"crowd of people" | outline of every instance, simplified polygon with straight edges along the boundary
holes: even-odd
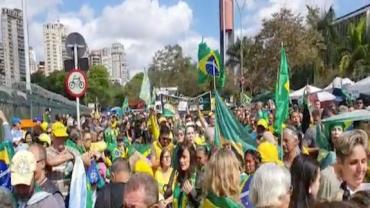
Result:
[[[170,117],[166,117],[154,110],[132,112],[119,115],[114,112],[101,113],[97,112],[81,117],[81,128],[72,116],[58,115],[51,119],[52,110],[48,109],[43,116],[34,119],[33,127],[23,128],[19,118],[13,117],[9,120],[0,109],[0,115],[3,131],[3,136],[0,148],[0,207],[59,208],[67,207],[100,208],[138,208],[155,207],[192,208],[201,207],[208,208],[217,207],[224,208],[251,207],[298,208],[321,207],[370,207],[370,187],[367,183],[368,159],[368,133],[367,122],[335,122],[325,125],[320,120],[328,117],[365,108],[362,100],[358,99],[353,107],[331,103],[324,105],[316,100],[308,108],[291,105],[289,116],[284,125],[281,135],[277,135],[274,129],[274,115],[276,108],[273,101],[253,103],[249,106],[237,107],[232,110],[236,119],[249,131],[249,135],[243,135],[254,139],[257,145],[241,154],[230,141],[223,139],[220,145],[216,145],[215,137],[217,121],[214,112],[188,112]]]

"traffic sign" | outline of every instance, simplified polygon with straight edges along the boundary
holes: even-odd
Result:
[[[70,96],[78,98],[84,95],[87,89],[87,79],[86,75],[82,70],[78,69],[74,69],[67,74],[65,81],[65,88],[67,92]]]
[[[74,46],[77,46],[78,50],[77,51],[77,57],[80,58],[85,54],[87,47],[86,43],[82,35],[76,32],[73,32],[68,35],[65,42],[66,51],[69,56],[73,58],[75,57],[74,54]]]

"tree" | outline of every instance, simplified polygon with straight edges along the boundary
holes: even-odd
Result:
[[[128,96],[129,99],[138,99],[139,97],[140,92],[141,88],[142,80],[143,82],[144,73],[138,73],[124,86],[123,91],[124,96]],[[123,100],[122,98],[121,103]]]
[[[87,75],[88,79],[88,87],[85,98],[85,102],[88,103],[95,102],[97,98],[99,103],[103,106],[110,106],[114,103],[113,99],[112,84],[110,80],[109,79],[109,74],[106,68],[102,65],[95,65],[88,71]]]
[[[294,15],[290,10],[282,8],[278,13],[274,13],[271,19],[264,19],[261,31],[255,37],[243,38],[243,41],[238,40],[228,51],[229,59],[228,66],[236,66],[240,65],[240,44],[243,44],[244,68],[245,88],[253,94],[273,89],[280,61],[280,50],[282,46],[286,49],[291,75],[299,78],[292,81],[292,88],[298,88],[312,81],[312,76],[305,76],[322,65],[321,60],[317,58],[321,47],[319,34],[303,25],[303,18],[299,15]]]
[[[350,76],[356,79],[362,78],[367,75],[370,70],[370,44],[366,40],[366,22],[363,17],[357,24],[351,23],[349,26],[347,35],[344,41],[344,46],[340,50],[341,58],[339,64],[339,69],[342,75]]]
[[[188,96],[194,96],[202,92],[206,91],[208,86],[199,86],[197,83],[197,69],[196,64],[192,63],[190,57],[184,57],[183,55],[181,46],[177,45],[172,46],[165,46],[165,48],[160,50],[156,52],[153,58],[153,62],[149,68],[148,73],[152,86],[157,88],[162,87],[178,87],[179,93]]]

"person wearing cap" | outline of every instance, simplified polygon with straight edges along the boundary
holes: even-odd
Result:
[[[17,207],[36,208],[60,208],[64,207],[64,204],[59,204],[55,197],[51,194],[41,190],[38,190],[35,179],[36,164],[37,162],[34,156],[31,152],[27,151],[19,151],[13,156],[11,163],[11,183],[14,188],[15,195],[17,200]]]
[[[65,148],[65,142],[68,136],[66,128],[59,120],[52,125],[52,145],[46,149],[47,153],[47,158],[46,163],[48,168],[47,175],[50,180],[57,185],[58,189],[60,190],[64,197],[66,197],[68,193],[69,186],[70,180],[65,174],[65,170],[67,166],[67,163],[73,159],[73,155]]]
[[[21,141],[23,137],[23,132],[21,128],[21,119],[17,117],[13,117],[11,120],[12,125],[11,130],[11,140],[13,143],[13,144],[17,146]]]
[[[263,137],[261,136],[265,133],[264,132],[268,130],[268,124],[267,120],[263,119],[259,119],[257,122],[256,127],[257,141],[258,141]]]

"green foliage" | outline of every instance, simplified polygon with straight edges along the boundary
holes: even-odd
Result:
[[[137,73],[124,87],[122,93],[124,95],[122,99],[121,100],[121,105],[123,101],[125,96],[128,96],[129,99],[138,99],[139,97],[141,86],[144,75],[144,73]]]
[[[153,58],[153,62],[149,68],[148,73],[152,87],[177,87],[180,94],[187,96],[194,96],[199,94],[210,89],[213,89],[211,83],[207,83],[203,85],[199,86],[197,83],[198,75],[196,63],[192,63],[191,58],[183,56],[181,47],[177,45],[172,46],[167,46],[163,49],[159,50]],[[160,53],[160,56],[156,55]]]
[[[347,76],[352,79],[357,80],[366,76],[370,71],[370,47],[369,42],[366,42],[366,23],[364,19],[349,25],[347,35],[341,35],[338,31],[338,27],[333,23],[335,19],[335,13],[332,7],[327,11],[322,12],[317,8],[307,6],[308,11],[305,23],[300,15],[294,15],[290,10],[282,8],[279,12],[272,15],[271,18],[263,20],[262,30],[255,37],[243,37],[241,42],[240,38],[226,51],[230,58],[227,64],[227,66],[240,68],[241,59],[239,54],[242,47],[244,79],[245,78],[244,89],[253,95],[257,94],[266,90],[272,90],[276,80],[277,70],[279,63],[279,51],[282,43],[286,49],[291,75],[291,89],[297,89],[307,84],[313,84],[320,87],[327,85],[336,75]]]
[[[116,105],[120,106],[124,98],[124,94],[123,87],[117,84],[113,84],[109,79],[109,74],[104,66],[96,65],[91,68],[87,73],[88,81],[88,88],[85,95],[81,100],[81,104],[95,103],[96,101],[103,107],[115,106]],[[65,92],[64,83],[65,77],[67,73],[63,71],[56,71],[51,73],[47,78],[43,73],[39,71],[31,75],[31,82],[37,84],[46,89],[51,91],[62,95],[68,97],[67,93]]]

